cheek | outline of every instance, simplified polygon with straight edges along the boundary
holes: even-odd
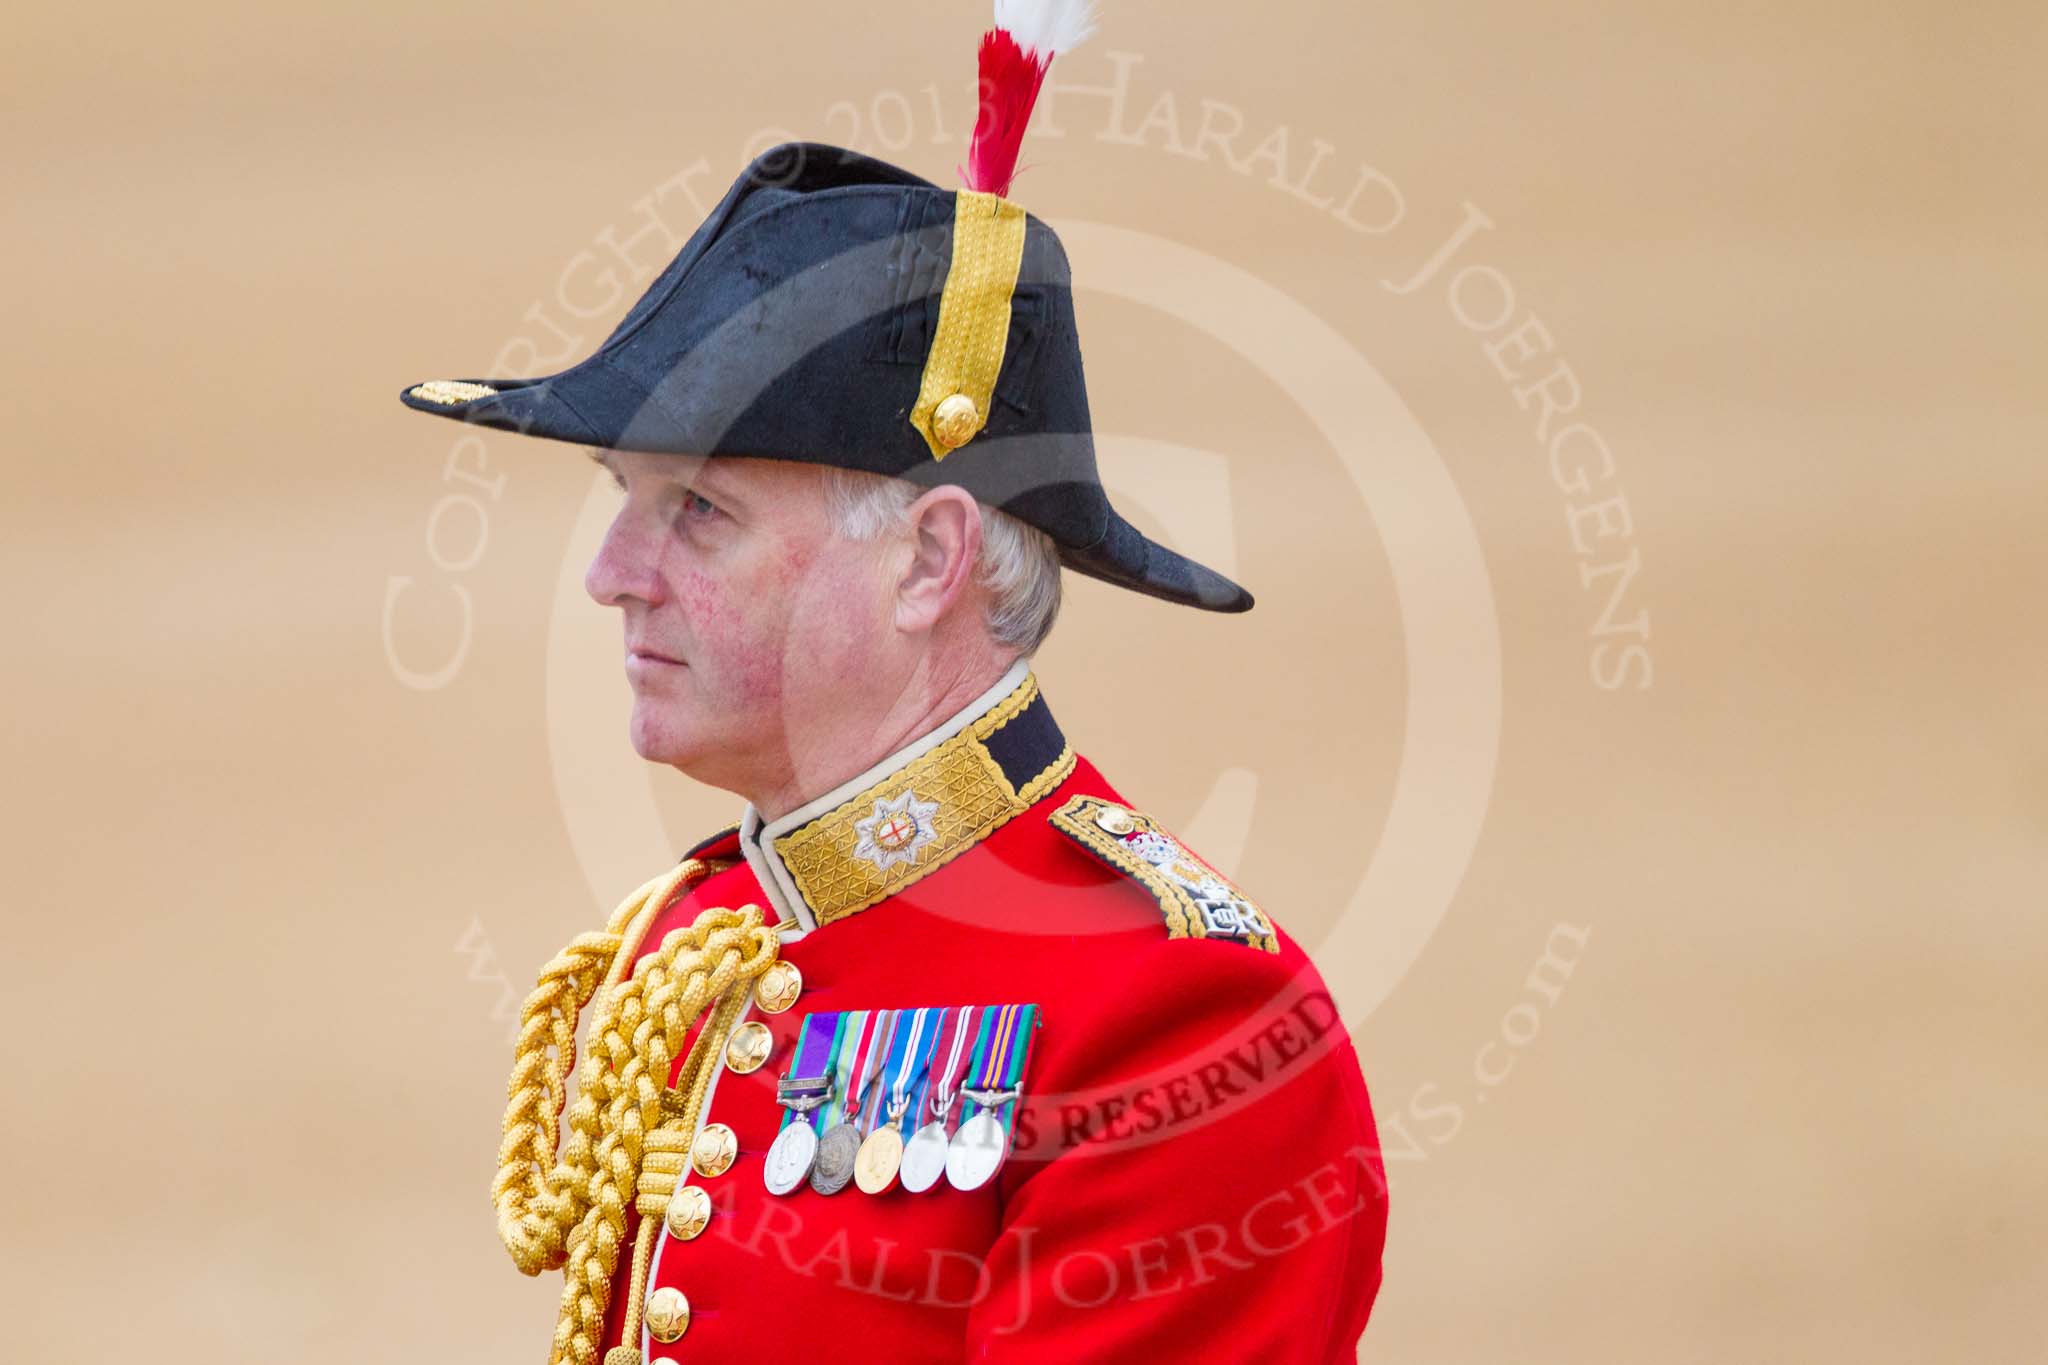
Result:
[[[722,582],[700,571],[692,570],[684,573],[672,583],[672,594],[681,614],[691,627],[691,633],[701,641],[716,641],[728,636],[737,617],[731,608],[731,596]]]
[[[778,704],[794,688],[839,680],[863,666],[873,645],[880,606],[874,565],[855,552],[825,555],[809,544],[785,546],[751,575],[727,577],[690,569],[671,582],[675,599],[689,625],[702,676],[727,702],[754,706]]]
[[[793,651],[807,647],[803,631],[792,628],[791,615],[811,569],[812,555],[805,551],[776,560],[754,575],[732,579],[694,570],[684,573],[672,584],[676,601],[689,625],[703,674],[730,703],[771,703],[781,698]]]
[[[837,677],[866,664],[883,626],[875,566],[863,558],[853,557],[812,565],[805,579],[793,586],[791,631],[804,647],[801,656],[792,660],[792,672],[808,677],[827,675]]]

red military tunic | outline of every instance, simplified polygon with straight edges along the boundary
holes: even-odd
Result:
[[[770,1014],[753,998],[741,1020],[764,1023],[773,1041],[766,1063],[745,1072],[721,1064],[699,1124],[730,1128],[737,1154],[717,1174],[687,1173],[711,1198],[709,1223],[686,1240],[661,1230],[647,1291],[679,1290],[688,1310],[682,1335],[664,1343],[641,1324],[636,1343],[648,1362],[766,1359],[1045,1362],[1143,1358],[1162,1351],[1209,1361],[1351,1361],[1379,1287],[1388,1200],[1374,1121],[1354,1048],[1318,972],[1295,942],[1247,903],[1204,911],[1151,865],[1120,855],[1116,834],[1146,823],[1061,736],[1024,664],[932,735],[766,829],[755,814],[692,853],[723,865],[659,913],[637,947],[643,956],[706,907],[760,905],[779,927],[781,957],[802,973],[797,1000]],[[1040,1007],[1007,1161],[980,1189],[819,1193],[807,1184],[779,1197],[764,1186],[764,1157],[783,1120],[775,1082],[788,1072],[802,1023],[813,1012],[1014,1003]],[[620,1345],[630,1258],[620,1259],[605,1346]]]

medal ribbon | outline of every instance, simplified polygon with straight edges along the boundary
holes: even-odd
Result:
[[[880,1106],[880,1098],[887,1071],[887,1060],[892,1054],[903,1010],[874,1011],[875,1020],[848,1108],[847,1118],[864,1137],[870,1131]]]
[[[1014,1028],[1017,1005],[990,1007],[984,1014],[983,1025],[977,1041],[970,1073],[972,1078],[970,1089],[994,1089],[997,1078],[1007,1060],[1006,1047]]]
[[[957,1118],[957,1089],[966,1052],[966,1041],[975,1028],[976,1006],[961,1006],[953,1016],[950,1031],[945,1031],[945,1060],[942,1070],[935,1069],[928,1074],[923,1089],[918,1098],[916,1114],[922,1116],[927,1096],[931,1101],[934,1119],[938,1118],[937,1105],[942,1100],[948,1104],[947,1120]]]
[[[889,1011],[848,1011],[849,1021],[843,1029],[841,1049],[836,1070],[839,1083],[832,1096],[821,1112],[819,1128],[822,1135],[841,1122],[859,1123],[866,1083],[872,1072],[872,1063],[877,1037],[888,1022]]]
[[[1008,1065],[1004,1068],[1002,1082],[1004,1088],[1020,1088],[1039,1018],[1039,1007],[1034,1004],[1024,1006],[1018,1020],[1009,1051]],[[1019,1100],[1012,1100],[1001,1105],[997,1117],[1006,1134],[1012,1125]]]
[[[828,1067],[834,1080],[826,1102],[814,1114],[814,1125],[821,1135],[832,1127],[845,1108],[853,1071],[858,1061],[859,1047],[869,1019],[868,1011],[843,1011],[839,1016],[832,1045],[833,1049]]]
[[[913,1074],[921,1076],[928,1067],[936,1041],[935,1015],[941,1013],[937,1008],[927,1007],[911,1011],[907,1030],[899,1022],[885,1075],[893,1074],[894,1079],[885,1086],[886,1095],[877,1090],[877,1115],[867,1123],[869,1131],[889,1122],[890,1111],[898,1111],[906,1121],[911,1117],[908,1107],[908,1091],[912,1083]]]
[[[792,1122],[809,1122],[809,1117],[787,1107],[790,1099],[805,1098],[829,1091],[832,1077],[834,1048],[841,1016],[836,1013],[808,1015],[803,1025],[791,1071],[778,1086],[777,1100],[785,1106],[782,1124],[785,1128]],[[809,1082],[800,1086],[791,1082]]]
[[[1037,1020],[1037,1005],[1009,1005],[990,1012],[995,1016],[992,1022],[985,1021],[981,1038],[978,1042],[972,1070],[976,1080],[972,1088],[980,1090],[1003,1090],[1015,1086],[1021,1078]],[[1007,1130],[1014,1116],[1015,1101],[1006,1101],[998,1107],[997,1120]],[[978,1113],[984,1106],[970,1099]]]

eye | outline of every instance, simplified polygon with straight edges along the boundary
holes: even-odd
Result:
[[[718,516],[721,509],[695,490],[685,490],[682,496],[681,513],[684,519],[692,521],[701,521]]]

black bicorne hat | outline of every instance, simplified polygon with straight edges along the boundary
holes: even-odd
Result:
[[[1051,536],[1067,568],[1153,596],[1216,611],[1246,611],[1253,598],[1230,579],[1147,538],[1110,505],[1097,470],[1066,255],[1053,230],[993,192],[943,189],[909,171],[846,149],[808,142],[780,144],[755,159],[593,356],[543,378],[435,380],[404,389],[401,400],[413,408],[495,428],[596,447],[645,452],[783,459],[860,470],[925,484],[952,483]]]

